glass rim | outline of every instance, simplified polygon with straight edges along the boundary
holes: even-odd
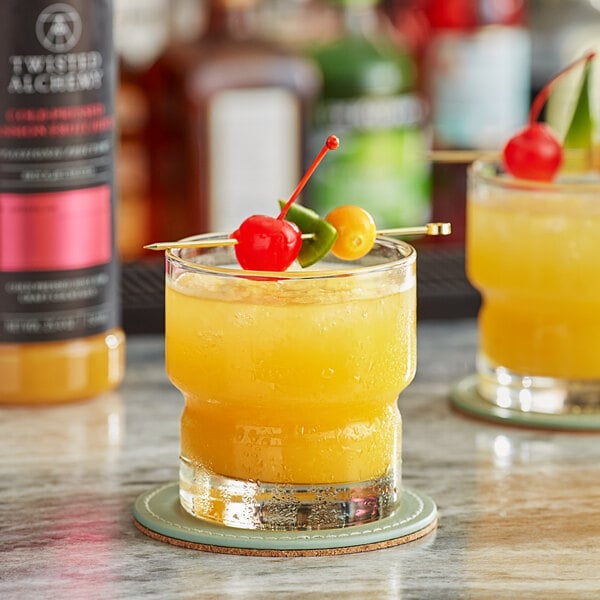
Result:
[[[509,190],[532,191],[537,191],[555,193],[600,193],[600,178],[593,181],[586,177],[586,173],[579,173],[575,172],[567,174],[564,180],[547,182],[521,179],[512,177],[506,177],[502,161],[497,158],[480,158],[473,161],[468,167],[468,175],[471,180],[478,179],[490,185]]]
[[[175,263],[199,273],[222,276],[251,278],[255,280],[300,280],[321,279],[348,276],[363,275],[391,270],[412,264],[416,262],[416,249],[410,244],[402,240],[384,236],[377,236],[374,245],[391,248],[400,248],[403,255],[399,258],[364,266],[354,266],[356,261],[348,261],[350,268],[328,269],[306,269],[290,271],[265,271],[247,270],[240,267],[226,267],[204,264],[183,258],[179,255],[185,250],[190,250],[190,248],[168,248],[165,253],[168,262]],[[220,233],[207,233],[186,237],[180,242],[190,242],[202,240],[217,240],[227,238],[226,234]],[[200,250],[214,250],[220,247],[208,247]],[[227,248],[221,245],[220,249]],[[228,246],[231,250],[233,246]]]

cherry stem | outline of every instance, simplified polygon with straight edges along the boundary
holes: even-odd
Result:
[[[573,68],[582,62],[585,62],[586,64],[594,58],[596,54],[594,51],[590,51],[585,55],[560,71],[549,80],[535,98],[532,104],[529,116],[529,124],[531,125],[535,123],[542,109],[548,98],[550,92],[556,81],[560,79]]]
[[[323,146],[302,178],[292,194],[282,209],[278,217],[279,220],[283,220],[285,217],[290,207],[296,199],[304,187],[318,165],[329,150],[336,150],[339,146],[339,139],[334,135],[330,135]]]

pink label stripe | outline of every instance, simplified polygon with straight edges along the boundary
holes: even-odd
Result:
[[[8,193],[0,194],[0,271],[53,270],[63,270],[83,268],[110,262],[112,248],[111,227],[111,188],[105,185],[97,187],[70,191],[32,194],[18,194]]]

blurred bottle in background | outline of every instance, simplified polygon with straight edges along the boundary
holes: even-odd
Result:
[[[253,213],[276,214],[278,209],[277,199],[287,197],[297,185],[303,165],[306,136],[306,113],[320,86],[320,75],[311,63],[261,38],[257,32],[256,0],[212,0],[206,3],[206,26],[202,35],[193,41],[172,43],[151,69],[148,88],[150,101],[149,142],[153,232],[154,239],[173,239],[208,231],[232,232],[248,215]]]
[[[124,374],[125,342],[120,325],[119,276],[114,235],[114,179],[116,66],[113,45],[113,21],[112,0],[72,0],[69,4],[43,0],[3,0],[0,29],[0,205],[0,404],[46,404],[79,400],[110,390],[119,384]]]
[[[149,100],[146,82],[148,71],[165,50],[170,43],[195,37],[202,28],[201,8],[197,0],[115,0],[115,46],[119,60],[119,81],[117,99],[118,132],[119,136],[117,171],[117,182],[119,193],[117,228],[117,242],[120,255],[125,260],[137,259],[147,253],[143,249],[144,245],[153,241],[151,229],[150,180],[150,160],[146,136],[149,123]]]
[[[271,40],[281,46],[300,53],[306,53],[314,44],[323,44],[339,37],[342,24],[338,16],[335,4],[320,0],[262,0],[257,6],[257,28],[263,38]]]
[[[600,45],[600,0],[529,0],[529,20],[532,36],[532,84],[535,91],[539,90],[551,77],[578,57],[585,49],[596,48]]]
[[[525,26],[524,0],[429,0],[425,6],[425,12],[430,28],[430,35],[424,57],[425,88],[431,103],[434,144],[439,148],[486,149],[496,150],[505,142],[507,137],[524,124],[528,115],[531,85],[531,45],[530,32]]]
[[[148,99],[143,82],[146,71],[160,55],[168,43],[170,32],[169,0],[115,0],[115,44],[119,59],[119,81],[117,99],[118,130],[119,134],[117,180],[119,196],[117,227],[117,239],[120,255],[125,260],[135,259],[143,254],[143,245],[150,242],[150,200],[149,161],[145,139],[145,134],[149,113]]]
[[[527,119],[531,94],[531,36],[526,20],[526,6],[523,0],[386,0],[386,9],[397,29],[406,37],[420,61],[422,73],[421,86],[430,104],[434,148],[449,150],[498,150],[510,135],[520,128]],[[466,166],[472,158],[458,159],[446,162],[442,160],[433,163],[433,191],[434,219],[453,221],[453,235],[440,243],[455,243],[464,242],[464,208],[466,189]]]
[[[332,154],[313,176],[308,193],[308,205],[324,216],[334,207],[343,204],[359,204],[370,212],[380,228],[415,225],[425,222],[430,217],[430,175],[427,156],[429,141],[426,125],[426,106],[416,89],[417,66],[413,58],[391,35],[391,24],[379,9],[376,0],[343,0],[332,4],[336,11],[337,25],[333,30],[336,36],[324,43],[314,45],[307,49],[321,69],[323,77],[323,91],[312,121],[313,153],[328,133],[335,133],[341,137],[341,151]]]

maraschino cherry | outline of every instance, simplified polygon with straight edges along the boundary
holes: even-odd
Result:
[[[237,259],[242,269],[260,271],[285,271],[297,257],[302,244],[301,231],[295,223],[265,215],[252,215],[243,221],[239,228],[230,235],[238,241],[234,248]]]
[[[535,122],[531,122],[508,140],[503,150],[504,164],[509,173],[518,178],[539,181],[551,181],[559,170],[563,160],[563,152],[560,144],[550,127],[543,123]]]
[[[237,260],[244,270],[284,272],[296,259],[302,245],[301,231],[295,223],[285,220],[287,212],[326,153],[330,150],[336,149],[340,145],[337,136],[331,135],[327,139],[324,145],[284,206],[277,218],[265,215],[253,215],[244,220],[237,230],[232,233],[230,237],[235,238],[238,242],[234,248]]]
[[[583,61],[589,61],[594,57],[594,53],[588,53],[586,56],[565,68],[552,78],[543,88],[536,97],[532,105],[529,116],[528,124],[508,140],[503,150],[504,165],[509,173],[518,178],[539,181],[551,181],[559,170],[563,161],[563,149],[555,134],[549,126],[537,121],[542,108],[546,101],[555,82],[576,65]]]

